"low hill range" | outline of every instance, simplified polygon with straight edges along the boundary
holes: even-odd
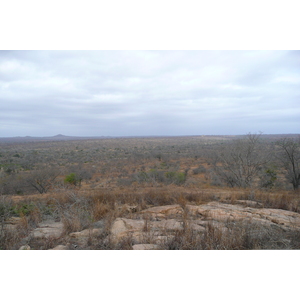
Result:
[[[37,137],[27,136],[23,137],[19,136],[15,137],[0,137],[0,143],[16,143],[31,142],[54,141],[66,141],[77,140],[104,139],[127,138],[163,138],[194,137],[202,139],[216,140],[220,140],[220,139],[224,140],[237,139],[244,137],[246,135],[189,135],[183,136],[185,135],[172,136],[168,135],[154,136],[156,135],[150,136],[69,136],[61,134],[58,134],[54,136],[44,137]],[[300,134],[263,134],[264,139],[275,141],[284,138],[292,138],[296,139],[300,137]]]

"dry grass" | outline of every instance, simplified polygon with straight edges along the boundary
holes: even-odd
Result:
[[[104,223],[102,233],[89,238],[85,249],[131,249],[133,244],[132,236],[128,236],[116,244],[109,239],[109,231],[114,220],[119,217],[131,218],[135,213],[150,207],[177,204],[184,208],[188,204],[198,205],[213,201],[226,201],[235,204],[237,200],[252,200],[258,202],[261,207],[283,209],[299,212],[299,194],[291,191],[284,191],[278,192],[257,190],[253,191],[237,189],[227,190],[212,189],[208,190],[194,190],[190,192],[181,187],[163,187],[157,188],[135,189],[131,188],[110,190],[66,190],[34,201],[27,197],[15,203],[7,199],[2,201],[2,219],[0,249],[19,249],[22,240],[42,219],[51,218],[64,223],[63,240],[69,233],[80,231],[87,228],[91,228],[94,222],[100,221]],[[259,227],[255,224],[250,222],[227,222],[225,228],[214,222],[208,223],[204,232],[199,233],[189,227],[189,216],[185,213],[182,220],[184,229],[175,231],[161,247],[163,249],[254,249],[294,249],[300,247],[299,237],[300,233],[296,231],[291,231],[286,233],[271,228]],[[4,215],[9,219],[12,211],[18,211],[20,220],[17,226],[12,230],[5,224]],[[39,249],[49,249],[58,244],[59,240],[55,239],[45,239],[43,243],[35,246]],[[147,219],[145,219],[145,242],[151,243],[152,240]]]
[[[268,227],[258,226],[256,224],[249,222],[235,222],[235,224],[229,224],[225,227],[220,227],[220,224],[211,222],[205,229],[205,231],[200,233],[191,229],[185,230],[177,230],[174,237],[161,246],[162,249],[171,250],[243,250],[276,249],[299,249],[300,243],[300,231],[291,231],[287,233],[281,230]]]

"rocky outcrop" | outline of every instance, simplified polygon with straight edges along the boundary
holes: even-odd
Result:
[[[43,222],[38,224],[38,228],[34,229],[32,233],[32,237],[35,238],[59,238],[63,233],[63,227],[64,227],[62,222],[46,221],[48,222]]]
[[[277,209],[257,208],[257,204],[250,201],[241,201],[240,204],[231,204],[213,201],[202,205],[187,205],[184,207],[177,205],[169,205],[149,208],[133,215],[133,219],[127,218],[118,218],[113,222],[110,233],[114,242],[119,242],[123,239],[130,238],[133,245],[133,249],[145,250],[154,248],[151,246],[140,246],[143,245],[155,245],[158,247],[174,237],[178,231],[187,230],[200,233],[205,231],[211,225],[221,230],[221,232],[228,234],[228,224],[235,224],[235,222],[243,222],[265,228],[277,228],[284,231],[292,229],[300,229],[300,214],[294,212]]]
[[[259,202],[247,200],[237,200],[232,203],[227,203],[215,201],[199,205],[170,205],[153,207],[137,212],[130,211],[126,216],[117,218],[110,223],[105,218],[92,224],[90,228],[64,235],[64,227],[62,222],[49,221],[40,223],[28,236],[22,240],[20,250],[31,249],[46,249],[51,248],[51,250],[89,249],[124,249],[122,245],[126,245],[125,249],[142,250],[168,249],[176,246],[179,237],[190,236],[190,241],[197,238],[197,242],[214,231],[220,236],[229,236],[236,233],[233,227],[250,229],[250,234],[264,238],[278,232],[281,239],[283,233],[287,233],[287,238],[282,238],[287,245],[292,245],[293,241],[289,236],[294,234],[298,229],[300,237],[300,214],[295,212],[280,209],[262,208]],[[11,218],[6,226],[20,226],[21,218]],[[47,240],[47,246],[43,247],[43,240]],[[276,237],[272,240],[277,242]]]
[[[200,218],[222,222],[238,220],[249,221],[263,225],[271,225],[277,224],[282,228],[287,230],[292,227],[295,228],[300,228],[300,215],[294,212],[278,209],[255,208],[251,207],[247,207],[240,205],[233,205],[224,203],[216,202],[210,202],[210,203],[203,205],[198,206],[188,205],[186,207],[189,215]]]

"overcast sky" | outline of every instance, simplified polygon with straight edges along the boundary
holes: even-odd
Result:
[[[52,136],[58,134],[77,136],[134,136],[157,135],[198,135],[241,134],[260,132],[267,134],[284,133],[300,133],[300,51],[0,51],[0,136]]]

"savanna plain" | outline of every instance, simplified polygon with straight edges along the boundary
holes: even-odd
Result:
[[[47,140],[26,138],[20,139],[0,139],[0,250],[7,250],[211,250],[290,249],[300,249],[300,137],[296,135],[276,135],[248,134],[241,136],[204,136],[101,138],[68,138],[60,135]]]

